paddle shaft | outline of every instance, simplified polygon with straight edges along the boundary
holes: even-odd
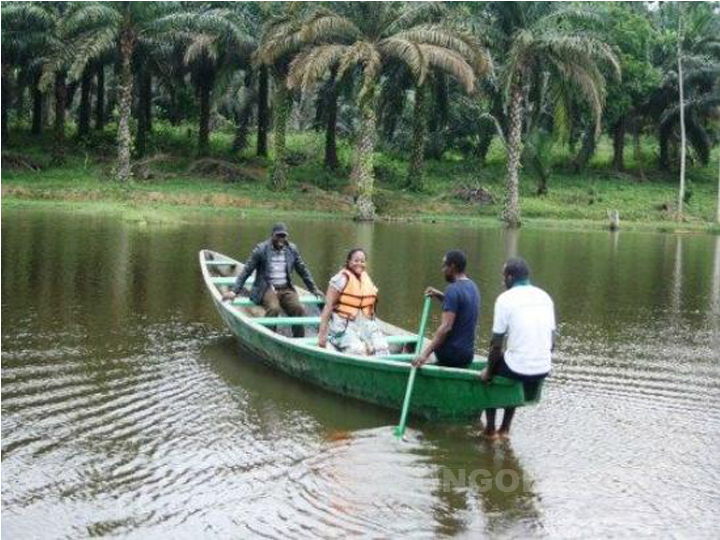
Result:
[[[395,433],[398,438],[402,437],[405,431],[408,412],[417,369],[414,365],[411,370],[407,386],[399,424],[396,428]],[[417,355],[422,354],[422,349],[426,324],[432,299],[430,296],[426,296],[424,301],[416,350]]]

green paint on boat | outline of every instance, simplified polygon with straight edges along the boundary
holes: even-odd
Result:
[[[307,296],[300,296],[299,300],[302,304],[309,305],[321,305],[325,303],[324,299],[311,295]],[[233,301],[232,304],[236,306],[250,307],[255,305],[250,298],[240,298]]]
[[[252,317],[250,310],[256,309],[222,301],[219,286],[235,283],[233,277],[212,275],[219,266],[205,263],[218,260],[232,260],[227,256],[204,249],[199,255],[203,277],[217,311],[243,347],[251,351],[268,364],[288,374],[338,394],[397,410],[401,408],[411,367],[408,360],[414,357],[412,353],[399,351],[388,358],[352,356],[316,346],[316,337],[292,338],[271,330],[264,325],[287,326],[294,324],[318,324],[319,317],[281,318]],[[463,421],[476,419],[483,409],[521,406],[537,402],[541,396],[539,391],[532,401],[526,401],[522,383],[498,376],[488,385],[480,380],[480,371],[485,365],[485,359],[477,357],[469,369],[461,369],[427,365],[418,370],[410,411],[411,415],[424,418]],[[392,330],[391,343],[396,347],[417,342],[417,335],[383,323]],[[241,271],[243,265],[233,260],[235,273]],[[306,292],[298,288],[301,295]]]

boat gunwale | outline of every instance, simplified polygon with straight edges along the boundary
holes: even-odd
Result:
[[[222,296],[216,284],[212,283],[204,255],[208,253],[228,261],[228,265],[237,265],[241,272],[244,265],[228,256],[208,249],[204,249],[199,252],[201,268],[206,286],[210,291],[216,303],[226,310],[230,315],[253,331],[258,332],[292,350],[300,352],[306,352],[340,364],[345,364],[387,371],[402,371],[409,372],[412,367],[410,363],[374,356],[359,356],[323,349],[310,343],[297,342],[292,338],[277,333],[269,328],[253,322],[253,318],[242,312],[240,308],[222,300]],[[480,381],[480,371],[427,364],[420,367],[419,371],[426,376],[471,381]],[[493,384],[507,386],[515,385],[515,381],[498,376],[493,379]]]

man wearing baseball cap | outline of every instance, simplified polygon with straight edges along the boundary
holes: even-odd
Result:
[[[243,289],[246,281],[252,273],[257,272],[249,298],[256,304],[265,307],[267,317],[278,317],[282,309],[290,317],[300,317],[305,315],[305,311],[292,284],[291,275],[294,269],[299,274],[310,292],[318,297],[322,296],[296,246],[288,241],[288,230],[284,223],[277,223],[272,226],[271,238],[256,245],[245,265],[230,291],[224,293],[223,300],[233,300]],[[304,326],[292,326],[293,337],[304,337]]]

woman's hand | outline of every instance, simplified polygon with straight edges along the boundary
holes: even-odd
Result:
[[[327,336],[325,335],[320,334],[318,337],[318,347],[322,348],[326,348],[327,344]]]

